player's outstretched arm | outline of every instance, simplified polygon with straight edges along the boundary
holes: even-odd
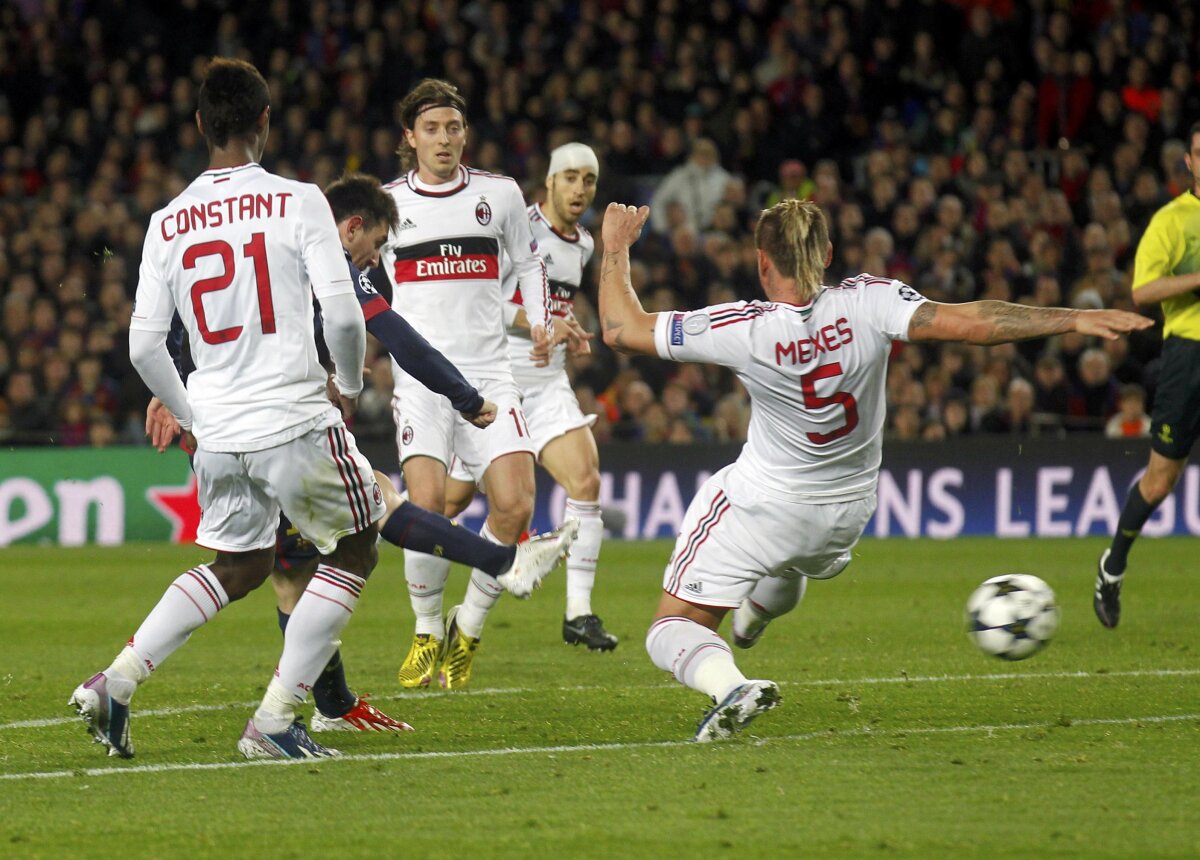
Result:
[[[1120,334],[1151,327],[1153,320],[1137,314],[1116,310],[1091,310],[1033,307],[992,300],[953,304],[945,304],[927,301],[918,308],[910,321],[908,332],[910,341],[958,341],[980,345],[989,345],[1055,335],[1071,331],[1115,340]]]
[[[366,323],[367,330],[376,337],[403,370],[430,390],[447,398],[454,408],[475,424],[475,419],[484,409],[484,399],[453,364],[394,310],[389,309],[371,317]],[[479,426],[487,426],[487,422]]]
[[[599,307],[604,343],[617,350],[623,352],[657,355],[654,336],[657,315],[646,313],[631,284],[629,249],[638,239],[650,213],[649,207],[635,207],[611,202],[606,210],[602,230],[604,250],[601,268],[599,294]]]

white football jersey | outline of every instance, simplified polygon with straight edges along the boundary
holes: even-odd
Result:
[[[174,200],[152,216],[145,239],[131,329],[167,332],[177,310],[187,329],[195,369],[187,379],[188,399],[193,411],[193,431],[206,451],[257,451],[277,445],[338,419],[325,394],[326,372],[318,360],[314,337],[314,293],[317,299],[354,292],[332,212],[319,187],[274,176],[254,162],[234,168],[205,171]]]
[[[833,287],[824,287],[812,301],[803,306],[757,301],[716,305],[696,311],[659,313],[654,333],[659,356],[678,361],[712,362],[731,368],[744,383],[753,403],[748,438],[735,466],[739,478],[766,491],[790,499],[816,503],[846,501],[866,496],[875,491],[882,452],[882,433],[886,416],[885,379],[892,340],[906,340],[910,318],[925,298],[905,283],[863,274]]]
[[[574,298],[582,283],[583,272],[594,251],[594,238],[579,224],[573,236],[564,235],[556,230],[537,203],[527,209],[532,234],[546,267],[549,291],[549,308],[551,317],[572,317]],[[526,390],[552,378],[565,370],[566,344],[561,344],[552,351],[549,365],[538,368],[530,357],[532,343],[528,329],[509,328],[509,354],[515,378],[521,388]],[[523,305],[523,296],[515,273],[506,257],[502,260],[503,292],[511,313]]]
[[[505,254],[520,283],[526,311],[533,325],[545,325],[548,317],[546,272],[532,235],[521,190],[513,179],[460,166],[460,181],[437,186],[424,185],[413,171],[386,186],[396,201],[400,220],[382,249],[381,264],[394,284],[393,307],[470,379],[512,379],[502,309],[500,257]]]

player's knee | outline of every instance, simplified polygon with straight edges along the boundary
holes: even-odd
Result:
[[[274,550],[270,549],[239,553],[219,553],[217,559],[209,566],[228,596],[230,603],[239,600],[255,590],[265,582],[271,573]]]
[[[339,569],[344,570],[364,579],[368,578],[378,562],[378,552],[377,543],[378,529],[373,526],[361,532],[343,537],[332,554],[324,558],[325,562]]]
[[[566,487],[569,497],[581,501],[595,501],[599,499],[601,481],[599,470],[588,470],[571,478],[570,486]]]
[[[1161,504],[1174,489],[1183,470],[1173,470],[1154,473],[1146,473],[1142,482],[1143,495],[1147,501],[1155,505]]]
[[[532,497],[519,497],[508,500],[503,506],[497,505],[488,519],[500,528],[492,528],[499,534],[500,529],[509,532],[519,533],[525,530],[532,518],[533,510],[533,502]]]

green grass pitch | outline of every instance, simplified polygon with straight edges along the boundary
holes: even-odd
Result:
[[[591,654],[560,642],[564,579],[560,571],[528,602],[504,599],[490,617],[467,693],[400,693],[394,675],[412,633],[399,553],[387,548],[342,643],[351,683],[418,730],[405,736],[324,735],[347,755],[339,760],[280,765],[243,763],[234,745],[274,666],[281,644],[268,587],[224,612],[161,668],[134,700],[134,761],[106,758],[65,706],[73,686],[106,665],[174,576],[205,557],[196,549],[141,544],[105,549],[7,548],[0,555],[0,857],[156,857],[556,857],[1194,857],[1200,854],[1200,671],[1197,659],[1195,542],[1145,539],[1135,549],[1121,628],[1104,631],[1093,617],[1089,600],[1100,540],[863,540],[849,569],[836,580],[812,583],[800,609],[771,626],[756,649],[736,655],[746,675],[780,681],[784,701],[741,738],[712,746],[689,743],[706,703],[652,666],[642,647],[670,544],[608,542],[603,552],[594,606],[622,642],[613,654]],[[973,587],[989,576],[1014,570],[1036,573],[1056,589],[1063,623],[1050,648],[1026,662],[1008,664],[980,654],[963,633],[962,608]],[[456,569],[449,593],[461,595],[465,572]]]

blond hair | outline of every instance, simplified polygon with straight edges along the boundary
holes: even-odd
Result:
[[[805,301],[816,295],[820,288],[830,243],[827,222],[821,208],[811,201],[790,199],[780,202],[762,212],[755,230],[755,244],[758,249],[764,251],[783,277],[795,281],[799,298]]]

